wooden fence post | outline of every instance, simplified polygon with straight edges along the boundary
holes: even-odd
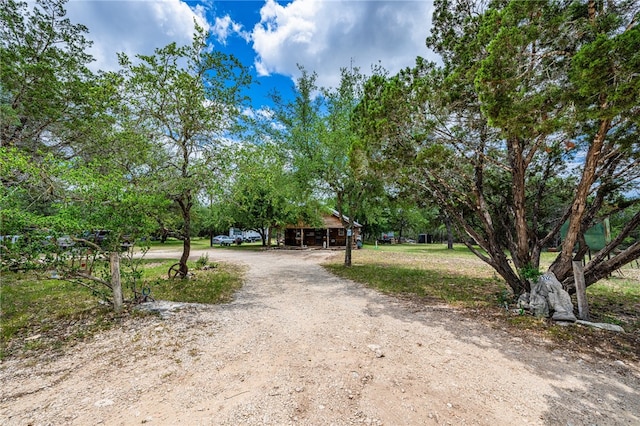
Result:
[[[584,270],[583,266],[582,261],[573,261],[572,263],[575,283],[576,287],[576,292],[578,308],[578,317],[582,320],[589,320],[589,310],[588,303],[586,295],[586,289],[584,275]]]
[[[114,308],[115,312],[121,312],[123,305],[123,297],[121,284],[120,269],[120,254],[116,251],[112,251],[110,254],[110,260],[111,282],[113,297]]]

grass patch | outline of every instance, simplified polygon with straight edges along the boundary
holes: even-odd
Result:
[[[140,314],[131,309],[134,304],[128,303],[121,314],[115,314],[110,305],[106,305],[87,288],[62,280],[43,279],[32,273],[15,273],[3,272],[0,284],[0,360],[10,356],[26,355],[49,350],[57,350],[74,344],[119,324],[123,318]],[[203,303],[223,303],[229,301],[235,292],[242,284],[242,269],[236,266],[220,263],[214,268],[206,270],[195,270],[195,262],[188,263],[194,275],[188,279],[167,279],[167,269],[176,261],[147,259],[141,262],[141,276],[136,284],[139,291],[144,287],[150,287],[152,297],[156,300]],[[123,281],[124,298],[133,299],[131,288]]]
[[[624,271],[620,271],[607,279],[601,281],[591,286],[587,290],[587,296],[589,303],[590,312],[592,321],[610,323],[620,325],[627,330],[640,333],[640,269],[634,269],[628,266]],[[633,279],[634,273],[639,279]]]
[[[354,250],[351,268],[345,268],[340,255],[324,266],[336,275],[356,281],[386,293],[414,297],[422,300],[426,303],[446,303],[464,309],[467,314],[481,320],[487,320],[497,327],[511,330],[516,334],[524,331],[538,336],[549,343],[549,347],[566,346],[599,356],[607,355],[613,358],[629,358],[640,361],[640,269],[629,265],[587,289],[591,321],[621,325],[627,333],[615,333],[583,326],[562,327],[549,320],[520,314],[513,304],[513,297],[506,283],[487,265],[479,259],[464,246],[455,246],[453,250],[447,250],[444,244],[419,245],[365,246],[364,250]],[[541,262],[544,270],[557,254],[544,252]],[[577,303],[574,295],[573,302],[577,310]],[[509,305],[509,309],[505,309],[505,300]]]
[[[71,345],[109,327],[121,319],[107,306],[101,305],[91,291],[83,287],[60,280],[40,279],[34,274],[18,274],[3,272],[0,287],[0,317],[2,326],[0,333],[0,360],[12,354],[25,353],[47,349],[58,349],[64,346]]]
[[[243,271],[241,267],[226,263],[216,263],[214,268],[203,270],[195,269],[195,262],[189,262],[188,265],[192,274],[188,279],[168,279],[167,270],[175,261],[171,260],[159,264],[154,263],[152,267],[145,269],[144,285],[150,288],[152,297],[157,300],[163,300],[179,302],[200,303],[207,303],[211,304],[229,302],[236,291],[242,286],[242,277]]]
[[[467,248],[456,247],[452,252],[443,245],[392,245],[388,246],[367,246],[362,250],[353,251],[353,267],[345,268],[340,258],[324,266],[335,274],[367,285],[389,294],[411,295],[430,300],[465,307],[476,307],[496,304],[496,295],[505,288],[502,280],[498,279],[492,269],[478,259]]]
[[[181,248],[183,245],[183,241],[175,238],[169,238],[163,243],[158,240],[149,241],[149,245],[152,249],[154,248],[161,249],[163,248],[168,249],[172,249]],[[200,249],[206,249],[210,247],[210,243],[208,238],[192,238],[190,241],[191,245],[191,249],[197,250]]]
[[[487,305],[494,302],[495,293],[501,289],[498,283],[491,278],[473,277],[452,273],[448,274],[445,271],[412,267],[404,265],[399,266],[386,263],[380,264],[375,263],[371,264],[360,264],[347,268],[342,264],[330,264],[325,267],[335,274],[359,282],[364,283],[385,293],[391,294],[414,295],[422,298],[456,305],[469,306]]]
[[[259,251],[264,249],[261,241],[250,243],[244,242],[240,245],[233,244],[229,246],[222,246],[218,244],[211,246],[209,238],[193,238],[191,241],[191,250],[208,250],[212,249],[221,250],[240,250]],[[169,238],[164,244],[159,241],[150,241],[149,245],[150,249],[148,256],[153,256],[154,251],[171,249],[176,250],[181,249],[183,245],[183,241],[173,238]]]

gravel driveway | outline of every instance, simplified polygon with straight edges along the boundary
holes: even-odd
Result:
[[[231,304],[214,306],[186,304],[165,317],[130,318],[122,327],[102,333],[89,342],[70,348],[65,356],[49,360],[13,359],[0,364],[0,425],[131,425],[147,423],[158,425],[444,425],[592,425],[640,425],[640,373],[637,365],[581,358],[576,354],[538,349],[527,335],[515,336],[483,326],[444,306],[419,306],[379,294],[360,285],[331,275],[318,265],[335,253],[324,251],[280,251],[258,252],[214,249],[209,252],[209,259],[241,263],[248,266],[246,283]],[[196,250],[191,258],[197,259],[203,252]]]

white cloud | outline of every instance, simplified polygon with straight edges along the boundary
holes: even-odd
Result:
[[[393,74],[405,67],[414,65],[416,56],[430,57],[435,60],[435,55],[426,49],[425,40],[431,27],[432,1],[364,1],[342,0],[329,1],[313,0],[295,0],[283,6],[274,0],[267,0],[261,10],[261,20],[252,30],[253,47],[257,55],[255,66],[258,74],[264,76],[276,73],[294,77],[298,75],[297,63],[309,70],[318,72],[318,85],[335,87],[339,81],[339,70],[352,64],[360,67],[363,72],[368,72],[371,65],[379,63]]]
[[[246,41],[249,42],[251,37],[249,33],[243,30],[243,26],[240,24],[233,21],[229,15],[225,15],[223,18],[215,17],[215,22],[211,31],[214,36],[215,36],[219,43],[226,45],[227,38],[233,35],[238,35]]]
[[[259,108],[247,107],[242,110],[242,115],[247,117],[247,118],[268,121],[274,121],[274,114],[273,110],[268,107],[263,106]]]
[[[218,41],[222,44],[226,44],[226,40],[231,32],[233,22],[228,14],[222,18],[216,17],[212,32],[216,37]]]
[[[191,43],[195,28],[194,21],[206,29],[210,29],[205,17],[204,6],[191,7],[180,0],[148,0],[106,1],[71,0],[66,4],[67,15],[73,23],[83,23],[89,30],[88,38],[94,41],[94,45],[89,52],[95,59],[90,68],[96,70],[114,70],[118,68],[116,53],[123,52],[132,57],[138,54],[152,54],[155,48],[162,47],[174,41],[180,45]]]

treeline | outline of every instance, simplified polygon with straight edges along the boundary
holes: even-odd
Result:
[[[276,229],[290,223],[317,223],[324,207],[337,208],[349,229],[357,219],[372,238],[390,230],[414,239],[417,233],[453,232],[478,256],[493,267],[517,295],[529,289],[528,272],[539,269],[540,253],[552,246],[559,252],[550,269],[570,292],[573,288],[572,260],[586,259],[585,279],[587,286],[640,256],[638,190],[640,168],[638,134],[640,111],[640,33],[636,1],[507,1],[437,0],[427,46],[442,57],[439,64],[417,58],[416,65],[393,75],[378,67],[366,75],[354,67],[342,69],[339,87],[316,87],[316,74],[302,67],[291,98],[274,93],[272,106],[246,115],[251,76],[235,57],[210,49],[206,32],[199,27],[190,46],[167,45],[150,55],[120,56],[120,71],[91,73],[87,27],[66,20],[63,0],[39,0],[30,12],[25,3],[6,0],[1,11],[2,193],[2,235],[13,235],[35,230],[52,235],[79,235],[86,230],[109,229],[116,252],[122,238],[168,232],[184,241],[179,273],[186,277],[191,235],[224,230],[230,226],[257,230]],[[608,223],[611,231],[597,247],[584,237],[595,225]],[[345,264],[350,265],[350,250],[345,251]]]

